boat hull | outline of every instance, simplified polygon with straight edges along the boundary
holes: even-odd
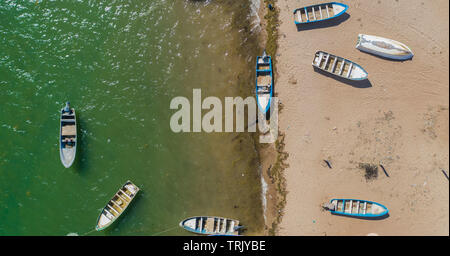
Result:
[[[117,220],[125,211],[131,203],[136,196],[140,189],[134,184],[130,181],[127,181],[119,190],[107,204],[102,210],[97,220],[97,224],[95,228],[98,231],[104,230]]]
[[[61,114],[60,121],[60,134],[59,143],[60,159],[64,167],[67,168],[71,167],[74,162],[76,156],[77,144],[77,128],[76,113],[73,108],[69,108],[71,113],[64,112],[65,108],[62,108],[60,114]]]
[[[362,51],[370,53],[379,56],[390,59],[399,60],[404,60],[411,59],[414,55],[410,48],[404,44],[400,42],[393,40],[381,37],[369,35],[359,34],[357,43],[356,48]]]
[[[349,199],[330,199],[330,204],[335,206],[334,210],[328,210],[333,214],[349,216],[355,217],[370,218],[374,218],[381,217],[388,214],[389,210],[384,205],[374,202],[365,200]]]
[[[331,3],[326,3],[314,5],[298,8],[293,11],[294,15],[294,21],[296,25],[302,25],[312,23],[329,20],[336,18],[340,16],[346,12],[348,8],[348,6],[344,4],[335,2],[329,2]]]
[[[194,216],[196,217],[191,217],[184,220],[179,223],[179,226],[190,232],[203,235],[222,235],[231,236],[238,235],[238,229],[239,221],[237,220],[219,217],[207,216]]]
[[[331,54],[322,51],[318,51],[315,55],[312,63],[313,67],[317,68],[323,71],[333,75],[339,77],[350,80],[359,81],[367,79],[368,74],[361,66],[354,62],[344,58]]]
[[[270,108],[271,101],[273,94],[273,76],[272,61],[270,56],[265,55],[263,56],[258,56],[256,60],[256,91],[255,91],[258,108],[264,115]]]
[[[75,147],[68,149],[61,149],[60,152],[60,157],[61,161],[65,168],[70,168],[74,162],[76,154],[76,145]]]

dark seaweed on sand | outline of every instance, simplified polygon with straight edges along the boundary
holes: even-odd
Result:
[[[365,175],[366,181],[369,181],[377,178],[378,176],[378,165],[371,164],[367,163],[360,163],[359,166],[359,168],[364,170],[365,172],[364,177]]]

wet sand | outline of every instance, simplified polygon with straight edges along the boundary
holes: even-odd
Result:
[[[304,27],[297,27],[293,21],[293,9],[317,3],[315,1],[277,0],[277,6],[280,10],[279,45],[277,61],[276,91],[283,107],[280,116],[280,131],[285,134],[285,149],[289,156],[285,173],[287,184],[287,202],[278,235],[366,235],[370,233],[381,235],[449,235],[449,181],[442,170],[448,175],[449,157],[449,78],[448,19],[449,5],[447,1],[400,0],[348,1],[349,9],[345,15],[332,22]],[[315,71],[311,65],[314,55],[319,49],[351,60],[361,65],[369,74],[369,81],[357,83],[346,82]],[[375,201],[387,206],[390,211],[388,218],[376,220],[365,220],[331,215],[320,206],[333,198],[351,198]],[[411,60],[402,62],[383,59],[355,49],[358,33],[381,36],[399,41],[410,47],[416,56]],[[363,171],[358,167],[362,163],[378,165],[378,178],[366,180]],[[384,173],[379,164],[386,168]]]

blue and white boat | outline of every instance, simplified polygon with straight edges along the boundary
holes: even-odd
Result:
[[[60,149],[60,158],[62,163],[64,167],[69,168],[74,162],[76,154],[77,142],[77,135],[76,114],[74,109],[70,107],[70,103],[68,101],[65,107],[61,109],[60,114],[60,137],[59,141]]]
[[[261,112],[265,114],[269,110],[272,96],[273,96],[273,73],[271,56],[268,56],[264,50],[263,56],[258,56],[256,60],[256,93],[257,103],[259,108]]]
[[[318,51],[315,55],[314,59],[312,63],[313,66],[326,72],[334,75],[340,77],[351,80],[364,80],[368,78],[368,74],[361,66],[356,63],[344,58],[331,54],[322,51]]]
[[[335,18],[341,15],[347,11],[348,6],[344,4],[335,2],[329,2],[331,3],[326,3],[308,6],[299,8],[294,10],[294,20],[297,25],[310,23],[328,20]]]
[[[180,227],[181,227],[188,231],[199,234],[206,235],[238,235],[239,229],[241,228],[239,225],[239,221],[237,220],[219,217],[201,216],[197,216],[195,217],[191,217],[184,220],[179,223]]]
[[[371,218],[380,217],[385,215],[390,211],[384,205],[374,202],[365,200],[349,199],[332,199],[326,207],[331,213],[336,214],[357,217]]]

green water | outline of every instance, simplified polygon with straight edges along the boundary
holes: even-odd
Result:
[[[100,211],[123,183],[129,179],[141,188],[141,192],[123,216],[105,231],[89,233],[92,235],[191,235],[177,226],[180,220],[195,215],[216,215],[239,219],[248,229],[245,234],[258,234],[263,229],[260,176],[253,138],[250,134],[222,133],[173,133],[169,126],[170,117],[175,111],[169,109],[170,100],[177,96],[192,97],[192,88],[202,88],[202,96],[248,96],[251,92],[252,84],[246,81],[254,75],[247,67],[254,58],[253,53],[242,51],[242,38],[246,35],[236,28],[236,11],[242,12],[242,6],[223,1],[156,0],[152,1],[41,1],[0,1],[0,190],[0,235],[65,235],[69,233],[85,234],[94,229]],[[58,154],[59,111],[67,100],[77,111],[79,141],[76,160],[71,169],[64,169]]]

